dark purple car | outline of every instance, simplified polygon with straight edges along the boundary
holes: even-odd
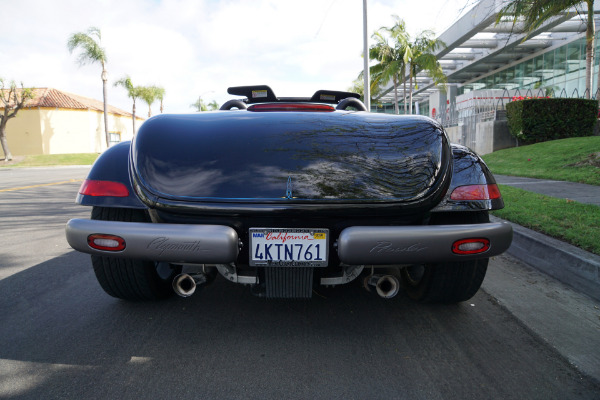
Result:
[[[513,240],[510,224],[489,222],[488,211],[504,207],[495,180],[481,159],[468,148],[451,144],[441,125],[428,117],[368,113],[354,92],[319,91],[310,98],[277,98],[268,86],[232,87],[228,93],[246,98],[227,102],[219,111],[180,115],[157,115],[144,123],[132,142],[124,142],[105,151],[94,165],[77,198],[79,204],[92,207],[91,219],[73,219],[67,223],[66,236],[72,248],[90,254],[99,285],[111,296],[128,300],[153,300],[176,294],[187,296],[219,275],[234,283],[248,285],[256,295],[272,298],[309,298],[317,285],[332,286],[349,283],[360,277],[367,287],[371,286],[383,297],[392,298],[402,286],[412,298],[423,301],[456,302],[467,300],[477,292],[485,276],[489,257],[505,252]]]

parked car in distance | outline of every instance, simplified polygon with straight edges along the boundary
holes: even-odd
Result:
[[[99,157],[79,191],[77,203],[91,207],[91,219],[71,219],[66,226],[67,242],[75,249],[90,254],[97,280],[108,295],[127,300],[156,300],[177,293],[185,298],[220,275],[231,282],[250,286],[252,294],[272,298],[311,298],[314,288],[347,284],[357,279],[382,297],[391,298],[403,287],[411,298],[421,301],[452,303],[468,300],[477,292],[484,278],[489,258],[507,250],[513,237],[510,224],[489,221],[488,212],[504,206],[494,178],[480,157],[468,148],[450,143],[442,125],[424,116],[368,113],[356,93],[320,90],[309,98],[280,98],[266,85],[228,88],[230,94],[243,97],[227,101],[219,111],[180,115],[161,114],[146,120],[133,140],[112,146]]]

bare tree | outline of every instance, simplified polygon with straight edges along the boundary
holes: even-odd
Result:
[[[34,97],[33,89],[29,88],[24,88],[22,82],[20,90],[13,80],[6,89],[4,79],[0,78],[0,95],[3,105],[4,110],[0,117],[0,141],[5,157],[5,162],[12,160],[12,155],[8,146],[6,135],[6,126],[9,119],[16,117],[18,112],[26,103],[30,99]]]

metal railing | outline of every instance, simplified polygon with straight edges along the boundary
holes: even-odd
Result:
[[[588,98],[589,89],[585,91],[580,95],[578,89],[574,89],[570,96],[564,88],[557,94],[553,91],[545,88],[524,90],[516,89],[504,89],[501,95],[498,89],[493,89],[486,91],[479,91],[485,95],[467,100],[471,102],[468,106],[462,105],[457,106],[456,100],[441,108],[440,112],[436,115],[435,119],[445,127],[465,125],[505,118],[506,105],[512,101],[528,98]],[[591,98],[598,99],[600,95],[600,89],[598,89]]]

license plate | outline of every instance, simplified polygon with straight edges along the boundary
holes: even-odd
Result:
[[[249,232],[250,238],[250,266],[291,267],[326,267],[328,260],[328,243],[329,229],[293,228],[250,228]]]

